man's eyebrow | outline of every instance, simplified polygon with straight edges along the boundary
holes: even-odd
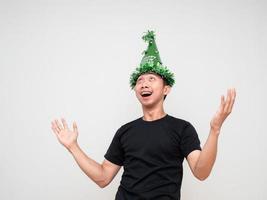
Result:
[[[158,77],[154,74],[150,74],[149,76],[152,77],[150,76],[155,77],[157,78]]]

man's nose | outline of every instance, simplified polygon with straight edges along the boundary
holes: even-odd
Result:
[[[141,88],[148,87],[148,85],[147,81],[143,81],[141,87]]]

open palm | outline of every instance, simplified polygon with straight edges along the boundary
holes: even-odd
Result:
[[[68,149],[77,142],[78,133],[78,129],[76,124],[74,121],[73,126],[73,131],[72,131],[69,129],[65,119],[63,118],[61,118],[62,124],[60,124],[60,123],[57,119],[51,122],[52,126],[53,127],[51,127],[56,136],[60,143]],[[63,127],[62,125],[63,123]]]
[[[227,117],[232,111],[232,110],[236,95],[236,92],[234,88],[232,89],[228,89],[227,94],[227,98],[225,101],[223,94],[221,97],[221,103],[219,108],[213,117],[210,123],[211,128],[215,129],[216,130],[220,130],[222,125],[224,121]]]

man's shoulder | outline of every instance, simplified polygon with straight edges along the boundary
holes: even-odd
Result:
[[[192,133],[192,131],[196,132],[194,126],[190,121],[183,118],[181,118],[170,116],[168,122],[168,127],[175,132],[181,137],[186,134],[188,133],[188,131]]]
[[[186,125],[191,122],[189,122],[189,121],[183,118],[177,117],[170,115],[168,115],[168,121],[170,124],[179,125]]]
[[[121,125],[120,129],[123,129],[131,127],[136,125],[136,123],[137,125],[140,120],[142,118],[140,117],[135,119],[125,123]]]
[[[141,117],[140,117],[138,118],[137,118],[128,122],[126,122],[119,127],[117,131],[117,135],[121,135],[125,132],[126,132],[130,129],[134,127],[138,126],[139,123],[138,122],[140,121]]]

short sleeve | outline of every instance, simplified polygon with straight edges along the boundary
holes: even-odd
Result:
[[[121,129],[120,127],[115,134],[110,145],[105,155],[104,156],[106,159],[115,164],[121,166],[123,165],[124,158],[124,154],[119,138],[120,133]]]
[[[181,134],[182,134],[181,137],[180,147],[182,154],[185,158],[194,150],[201,150],[200,141],[197,133],[194,127],[193,126],[190,122],[186,122],[186,124]]]

